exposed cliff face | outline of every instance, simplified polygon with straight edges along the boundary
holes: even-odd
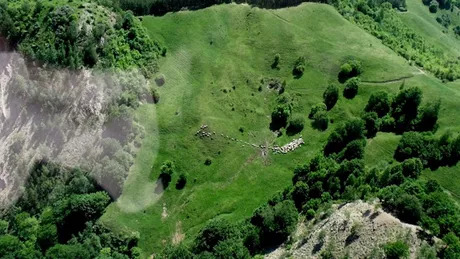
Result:
[[[382,248],[386,243],[401,240],[405,241],[409,246],[411,255],[410,258],[419,258],[418,254],[422,246],[427,246],[427,242],[434,242],[434,240],[423,240],[419,237],[424,236],[422,229],[417,226],[403,223],[393,216],[376,207],[376,203],[372,204],[360,201],[357,201],[339,206],[335,206],[333,213],[328,217],[322,220],[316,222],[314,220],[301,223],[295,235],[295,241],[289,248],[285,245],[268,254],[265,258],[283,258],[291,256],[294,258],[321,258],[320,254],[325,250],[329,250],[334,254],[336,258],[368,258],[384,258],[384,253]]]
[[[116,140],[127,145],[128,151],[134,152],[130,145],[134,137],[128,138],[129,133],[115,123],[110,123],[107,118],[107,108],[113,99],[121,94],[123,86],[123,80],[135,78],[134,83],[146,86],[147,82],[137,71],[113,73],[105,73],[88,70],[53,70],[26,65],[21,56],[15,53],[0,53],[0,67],[4,69],[0,73],[0,162],[0,204],[6,204],[16,198],[28,174],[28,169],[33,162],[39,159],[45,159],[71,167],[79,166],[89,170],[98,170],[101,175],[104,168],[102,161],[106,157],[105,162],[113,160],[116,152],[121,149],[123,145],[115,145],[115,151],[104,147],[103,143],[116,141],[105,136],[115,133],[121,138]],[[129,170],[130,161],[119,162],[126,165],[122,170],[126,175]],[[113,183],[99,182],[111,192]],[[127,154],[128,161],[132,155]]]

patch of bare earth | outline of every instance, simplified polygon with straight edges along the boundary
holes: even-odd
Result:
[[[321,258],[320,254],[327,249],[333,253],[336,258],[341,258],[348,255],[348,258],[366,258],[372,255],[383,255],[383,251],[382,246],[389,242],[393,242],[397,240],[403,240],[410,246],[410,258],[417,258],[417,253],[424,241],[419,238],[423,232],[421,228],[417,226],[404,223],[390,214],[385,212],[374,204],[367,203],[362,201],[357,201],[352,203],[348,203],[341,206],[335,206],[331,215],[325,219],[317,221],[313,220],[300,223],[294,237],[295,242],[291,246],[283,245],[265,256],[265,258]]]
[[[175,246],[176,245],[183,241],[185,237],[185,233],[184,235],[182,228],[182,223],[183,222],[179,221],[177,222],[176,223],[176,227],[175,232],[172,238],[172,242]]]

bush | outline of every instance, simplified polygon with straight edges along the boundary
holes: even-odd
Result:
[[[341,65],[339,75],[338,75],[340,83],[341,82],[343,82],[350,78],[355,77],[361,74],[362,72],[362,65],[360,61],[356,60],[350,60],[350,61]]]
[[[416,127],[417,131],[431,131],[436,129],[437,127],[437,122],[439,114],[440,106],[440,101],[436,101],[434,102],[430,102],[425,105],[418,114],[417,123]]]
[[[439,5],[439,4],[436,0],[432,0],[429,5],[429,11],[432,13],[436,13],[438,9]]]
[[[320,111],[322,112],[318,112],[313,116],[312,127],[316,129],[321,131],[325,131],[328,127],[329,121],[329,119],[326,112],[324,111]]]
[[[163,188],[166,189],[171,181],[173,173],[174,173],[175,169],[174,163],[171,161],[165,161],[161,167],[160,170],[160,174],[159,178],[160,178],[163,184]]]
[[[377,113],[373,112],[369,112],[365,114],[364,114],[363,118],[365,129],[365,133],[366,137],[371,138],[376,136],[376,134],[380,128],[380,122],[378,119]]]
[[[392,101],[389,95],[386,91],[377,91],[379,92],[372,93],[365,108],[366,113],[367,112],[376,112],[379,118],[380,118],[388,114],[391,108]]]
[[[401,133],[412,129],[414,125],[414,120],[417,118],[418,108],[422,100],[422,91],[417,87],[411,87],[400,91],[394,100],[392,104],[392,116],[395,121],[395,129],[397,133]]]
[[[292,116],[289,121],[289,125],[287,129],[287,131],[289,135],[293,135],[298,133],[302,131],[304,127],[305,121],[305,120],[302,115],[298,114],[296,114]]]
[[[348,99],[352,99],[357,95],[358,91],[358,85],[360,81],[358,77],[354,77],[346,81],[345,87],[343,92],[343,96]]]
[[[310,113],[308,117],[309,119],[313,119],[314,115],[319,112],[325,112],[327,109],[326,105],[323,103],[319,103],[315,105],[311,108],[311,109]]]
[[[180,189],[179,190],[184,188],[187,182],[187,175],[185,173],[181,173],[179,176],[179,177],[176,183],[176,189]]]
[[[155,83],[156,81],[157,86],[163,86],[165,83],[165,76],[162,74],[158,75],[155,79]]]
[[[305,71],[306,65],[305,57],[299,57],[296,61],[294,65],[293,71],[293,75],[297,77],[301,77]]]
[[[388,114],[381,118],[380,123],[380,130],[384,132],[393,132],[395,128],[395,119]]]
[[[271,123],[270,128],[273,130],[277,130],[281,128],[286,127],[288,119],[291,113],[291,109],[290,105],[286,104],[278,104],[274,109],[271,115],[272,122]]]
[[[211,165],[212,161],[211,158],[206,158],[205,162],[203,163],[208,166]]]
[[[225,240],[231,239],[236,237],[238,233],[234,225],[225,219],[219,218],[218,219],[214,219],[210,221],[203,227],[198,235],[195,240],[194,248],[193,249],[194,253],[198,254],[204,251],[208,251],[211,252],[218,243]]]
[[[155,103],[155,104],[159,102],[160,98],[159,92],[152,86],[150,86],[150,93],[153,103]]]
[[[384,247],[386,258],[392,259],[407,258],[410,254],[408,245],[402,241],[398,240],[398,241],[390,243],[387,243]]]
[[[361,139],[365,139],[364,132],[364,122],[360,119],[353,119],[346,122],[337,128],[329,135],[328,140],[324,149],[324,153],[327,157],[331,154],[340,152],[349,143],[354,140]]]
[[[276,53],[278,54],[275,54],[274,59],[274,61],[272,65],[272,68],[277,68],[279,67],[280,59],[280,54]]]
[[[327,87],[323,94],[323,100],[326,106],[327,110],[331,110],[334,107],[338,100],[339,96],[339,90],[337,86],[331,84]]]
[[[421,174],[422,169],[423,171],[423,165],[420,159],[418,158],[412,158],[406,160],[401,164],[402,166],[402,172],[405,177],[406,177],[417,179]]]

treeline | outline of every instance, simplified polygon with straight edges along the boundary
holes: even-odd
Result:
[[[164,49],[150,38],[138,19],[130,12],[126,12],[113,8],[99,6],[95,3],[86,3],[82,1],[70,1],[52,2],[37,0],[30,1],[26,0],[12,2],[0,0],[0,34],[7,39],[12,48],[20,51],[31,61],[38,61],[43,64],[61,67],[66,67],[75,69],[83,67],[95,67],[110,68],[114,67],[124,69],[135,67],[141,69],[147,77],[157,70],[157,59],[160,54],[165,54]],[[111,19],[113,14],[115,19]]]
[[[321,0],[317,1],[295,0],[220,0],[114,0],[114,5],[126,10],[131,10],[137,15],[163,15],[168,12],[180,11],[182,9],[196,9],[208,7],[213,5],[233,2],[238,3],[246,3],[250,5],[265,8],[280,8],[298,5],[304,2],[314,2],[331,3],[335,0]]]
[[[97,221],[111,201],[109,195],[86,173],[77,168],[71,169],[66,169],[58,165],[44,161],[37,161],[31,171],[30,176],[24,187],[24,192],[15,205],[0,213],[0,258],[49,258],[64,259],[79,258],[83,259],[92,258],[139,258],[141,251],[137,246],[138,235],[127,236],[119,235],[111,232]]]

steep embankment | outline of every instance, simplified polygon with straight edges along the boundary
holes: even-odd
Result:
[[[334,206],[330,215],[323,219],[312,220],[301,223],[295,235],[296,241],[288,247],[283,246],[265,256],[269,259],[290,257],[294,258],[318,258],[322,252],[327,250],[332,252],[336,258],[342,258],[347,255],[350,258],[367,258],[375,256],[371,258],[380,258],[383,254],[383,246],[389,242],[393,242],[397,240],[403,240],[409,245],[411,258],[417,258],[421,247],[428,242],[419,238],[424,234],[420,227],[403,223],[400,220],[378,208],[378,203],[372,204],[360,201],[343,204],[339,206]]]

